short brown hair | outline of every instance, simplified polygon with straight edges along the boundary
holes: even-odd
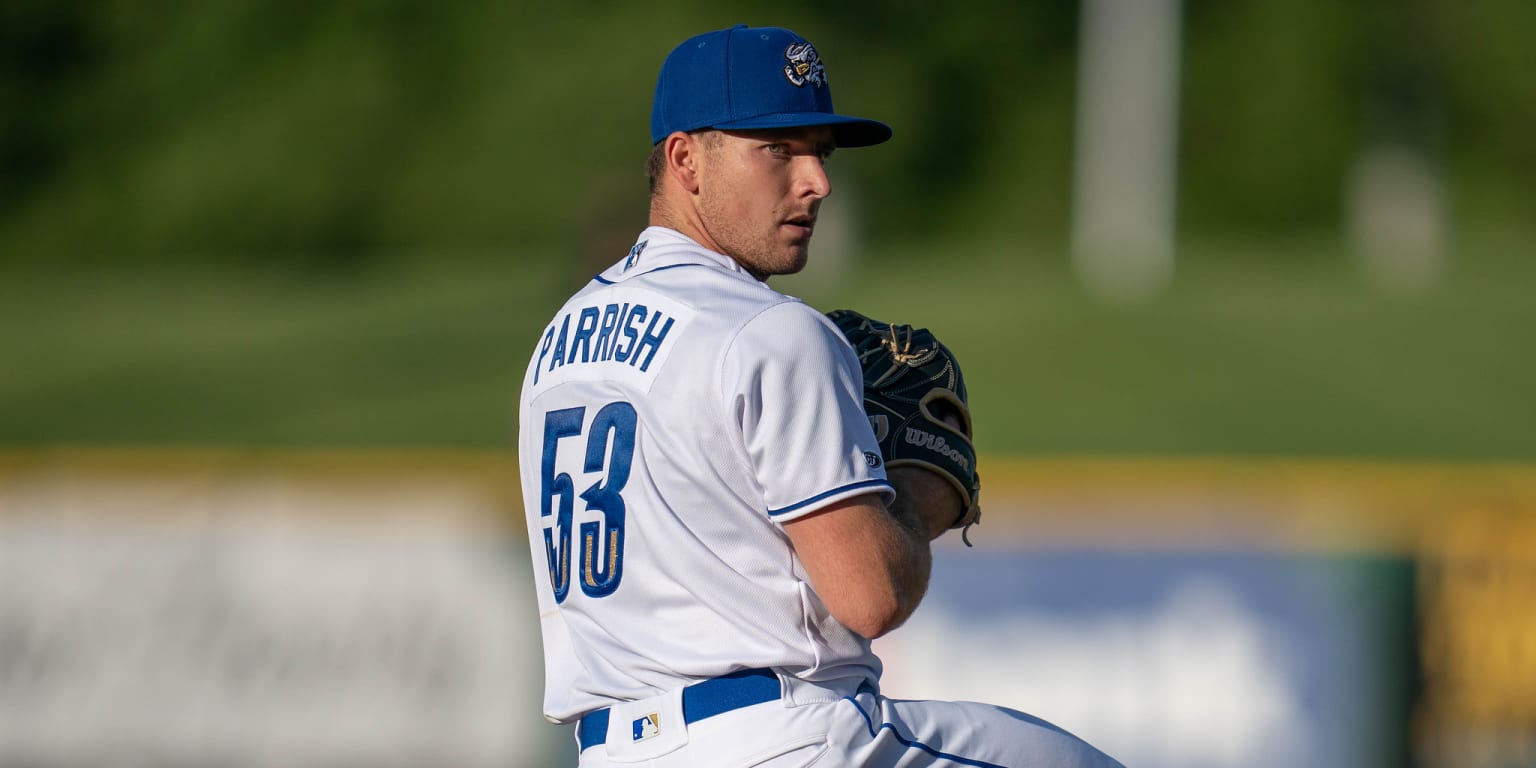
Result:
[[[645,165],[650,194],[655,195],[658,189],[661,178],[665,170],[665,161],[664,152],[665,140],[654,145]]]

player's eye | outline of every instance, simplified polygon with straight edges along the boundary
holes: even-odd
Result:
[[[780,143],[767,144],[765,148],[770,154],[782,155],[788,153],[788,149],[787,145]]]

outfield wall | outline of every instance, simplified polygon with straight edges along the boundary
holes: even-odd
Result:
[[[1536,714],[1536,466],[1201,460],[1023,460],[983,457],[985,518],[968,550],[954,536],[941,540],[930,597],[908,625],[877,643],[887,661],[886,692],[899,697],[969,698],[1014,706],[1063,724],[1136,766],[1244,766],[1489,765],[1531,762]],[[569,765],[569,730],[543,724],[538,640],[514,458],[509,454],[66,450],[0,453],[0,765]]]

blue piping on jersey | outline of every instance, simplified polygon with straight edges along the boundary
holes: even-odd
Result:
[[[798,510],[832,496],[856,489],[881,487],[894,489],[887,480],[874,479],[858,482],[827,491],[805,500],[777,510],[772,509],[768,510],[769,516],[777,516]]]
[[[627,277],[636,277],[675,268],[683,267],[710,266],[705,264],[691,263],[683,263],[679,264],[669,265],[659,267],[643,272],[638,272]],[[594,276],[593,280],[606,285],[616,285],[617,281],[608,280],[600,274]]]
[[[979,768],[1006,768],[1008,767],[980,760],[967,758],[942,752],[925,744],[905,738],[897,731],[893,723],[882,723],[877,729],[868,713],[864,712],[862,706],[852,696],[846,696],[841,699],[852,703],[863,718],[872,741],[876,736],[877,730],[890,729],[894,738],[905,747],[922,751],[936,758]]]

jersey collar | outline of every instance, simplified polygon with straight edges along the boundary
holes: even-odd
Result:
[[[700,266],[713,267],[738,274],[747,279],[759,282],[737,262],[729,256],[710,250],[677,230],[660,226],[650,226],[643,231],[625,257],[596,277],[599,282],[611,284],[642,274],[679,266]]]

